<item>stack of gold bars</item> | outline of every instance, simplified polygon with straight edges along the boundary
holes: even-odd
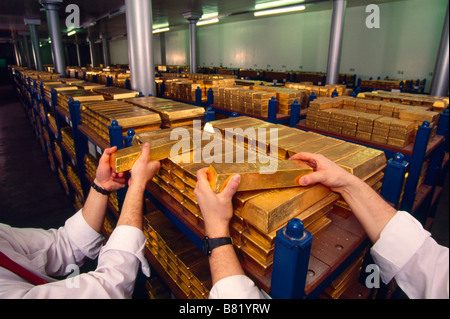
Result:
[[[59,93],[59,92],[72,91],[77,90],[77,87],[73,85],[60,83],[44,83],[43,88],[44,86],[44,96],[43,98],[47,100],[50,104],[51,100],[51,93],[52,89],[53,89]]]
[[[278,103],[278,111],[277,113],[285,115],[290,115],[290,108],[296,99],[299,104],[306,108],[307,102],[308,102],[309,94],[306,90],[302,89],[295,89],[286,87],[284,88],[280,87],[276,88],[269,86],[264,86],[258,85],[251,87],[255,90],[259,90],[267,92],[271,92],[273,96],[277,99]]]
[[[231,224],[232,237],[240,255],[247,266],[258,275],[264,276],[270,273],[273,263],[273,253],[276,230],[283,226],[292,218],[297,217],[302,220],[307,230],[314,235],[325,229],[331,222],[326,215],[336,205],[346,207],[345,202],[337,195],[321,184],[308,187],[278,187],[274,189],[267,189],[270,182],[259,183],[257,178],[250,178],[255,163],[248,166],[247,172],[240,166],[250,162],[249,158],[257,158],[256,165],[260,167],[277,163],[281,169],[288,157],[299,152],[309,152],[322,154],[353,174],[359,177],[378,191],[386,162],[384,152],[318,134],[299,130],[246,117],[237,117],[209,122],[201,133],[206,134],[200,144],[194,140],[195,147],[187,153],[187,157],[167,158],[162,160],[158,175],[153,179],[150,189],[158,197],[164,200],[168,196],[178,203],[178,212],[192,226],[203,232],[203,219],[194,192],[196,184],[196,174],[199,169],[206,167],[222,170],[222,180],[228,178],[235,168],[248,181],[252,180],[257,189],[238,192],[234,198],[234,214]],[[277,142],[278,148],[274,147],[275,143],[269,142],[270,133],[252,135],[248,135],[248,128],[278,129],[278,137],[272,136],[272,142]],[[234,133],[231,137],[233,147],[227,149],[226,140],[213,138],[219,136],[225,136],[225,129],[234,129]],[[140,145],[144,142],[157,139],[155,135],[147,136],[137,134],[133,140],[133,145]],[[240,151],[243,151],[244,164],[236,164]],[[228,161],[230,158],[232,163],[227,164],[211,163]],[[213,149],[223,150],[219,155]]]
[[[126,99],[127,102],[149,110],[159,114],[161,118],[163,128],[167,128],[188,125],[192,125],[194,120],[198,120],[203,121],[205,109],[202,107],[195,106],[190,104],[177,102],[163,98],[151,97],[140,97],[142,98]]]
[[[134,91],[122,88],[112,87],[104,87],[102,88],[95,88],[94,87],[93,92],[100,94],[104,96],[105,100],[121,100],[129,98],[137,97],[139,94],[139,92]]]
[[[305,122],[306,126],[320,130],[365,140],[369,140],[378,143],[390,145],[396,147],[403,148],[413,142],[419,126],[425,121],[429,121],[433,129],[431,135],[432,138],[436,133],[439,116],[438,112],[431,111],[426,108],[418,106],[409,106],[392,102],[346,97],[338,97],[334,98],[319,98],[310,102]]]
[[[359,97],[371,100],[390,102],[398,103],[408,105],[421,106],[433,111],[441,113],[448,107],[449,103],[449,97],[443,97],[433,96],[421,94],[401,93],[384,91],[373,91],[371,92],[360,93],[358,96]]]
[[[159,211],[154,211],[144,215],[144,232],[147,238],[146,247],[152,255],[183,293],[186,298],[195,299],[207,299],[212,285],[208,259],[185,235],[181,233],[167,217]]]
[[[81,83],[75,84],[77,88],[85,90],[87,90],[91,91],[95,89],[100,89],[105,87],[105,85],[97,83],[89,82],[85,82]]]
[[[225,75],[193,74],[184,74],[183,78],[178,77],[178,75],[167,74],[163,74],[162,80],[165,85],[165,90],[164,97],[171,98],[188,102],[196,102],[196,91],[199,87],[202,91],[202,100],[206,101],[207,97],[207,93],[210,88],[214,90],[220,87],[233,85],[236,76]]]
[[[286,88],[301,90],[305,90],[308,92],[308,96],[314,92],[317,97],[331,97],[334,91],[336,90],[339,96],[347,96],[351,94],[351,89],[346,89],[346,85],[334,84],[332,85],[328,84],[324,86],[316,85],[311,84],[313,83],[299,83],[289,82],[284,84]]]
[[[61,92],[58,93],[57,102],[59,106],[60,106],[68,112],[69,112],[69,108],[68,103],[71,98],[75,101],[83,102],[92,101],[103,101],[104,97],[100,94],[92,92],[92,91],[80,89],[76,89],[76,90],[65,91]]]
[[[118,125],[122,126],[123,134],[126,134],[127,130],[131,128],[137,132],[155,129],[159,128],[161,125],[161,119],[158,113],[137,106],[124,101],[109,100],[111,101],[93,102],[86,102],[82,104],[81,115],[82,123],[87,125],[100,135],[104,139],[109,141],[109,132],[108,128],[111,124],[112,120],[117,120]]]
[[[73,155],[75,155],[75,148],[74,144],[73,137],[72,127],[68,126],[61,128],[62,143],[64,144]]]

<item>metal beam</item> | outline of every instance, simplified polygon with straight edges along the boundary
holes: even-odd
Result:
[[[44,7],[46,11],[47,20],[49,28],[52,48],[53,54],[53,59],[55,71],[61,75],[61,77],[65,77],[66,71],[66,63],[64,55],[60,24],[59,15],[59,10],[63,0],[41,0],[41,3]]]
[[[439,50],[438,56],[436,62],[430,91],[430,95],[435,96],[447,96],[449,91],[449,6],[448,6],[443,28]]]
[[[346,5],[347,0],[333,0],[333,5],[332,20],[330,34],[329,50],[328,59],[327,73],[326,84],[337,84],[339,77],[339,69],[342,39],[344,20]]]
[[[153,48],[152,19],[152,0],[125,0],[126,14],[127,36],[128,42],[129,60],[131,76],[131,81],[132,89],[140,92],[146,96],[151,95],[156,96],[155,76],[155,72]]]

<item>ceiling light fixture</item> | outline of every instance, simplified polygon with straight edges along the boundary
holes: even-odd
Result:
[[[153,34],[157,33],[166,32],[170,30],[170,29],[169,27],[165,27],[165,28],[154,29],[152,32]]]
[[[77,31],[75,30],[73,30],[69,32],[68,31],[67,36],[71,36],[75,34],[76,34]]]
[[[215,19],[201,20],[195,25],[200,26],[209,24],[218,23],[219,21],[219,19],[217,18],[213,18]]]
[[[283,8],[268,10],[258,11],[254,12],[254,16],[261,16],[275,14],[285,13],[304,10],[307,8],[303,5],[299,5],[301,6],[295,6]]]
[[[284,6],[299,3],[304,2],[304,0],[298,1],[300,0],[278,0],[280,1],[275,1],[262,3],[258,4],[255,5],[255,9],[257,9],[258,10],[271,8]]]

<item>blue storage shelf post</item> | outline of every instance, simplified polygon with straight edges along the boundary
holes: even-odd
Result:
[[[207,92],[207,107],[211,107],[214,103],[214,96],[212,88],[208,88],[210,89]]]
[[[273,97],[269,100],[268,105],[268,122],[272,123],[276,123],[277,121],[277,116],[278,102],[275,97]]]
[[[130,147],[132,145],[132,141],[135,134],[135,131],[133,129],[129,129],[127,132],[126,136],[123,137],[124,141],[124,146],[126,147]]]
[[[449,153],[449,109],[447,108],[440,115],[438,126],[436,134],[439,135],[444,136],[445,140],[445,151]]]
[[[161,97],[163,97],[165,93],[165,82],[163,81],[160,85],[160,92],[159,92]]]
[[[413,153],[411,157],[411,161],[409,171],[409,175],[406,181],[404,193],[401,205],[401,209],[412,213],[414,202],[417,192],[417,188],[422,169],[422,166],[425,159],[426,151],[431,131],[430,123],[428,121],[424,121],[422,125],[418,129],[414,145]]]
[[[384,199],[398,208],[403,187],[406,173],[409,166],[408,162],[404,160],[404,155],[400,153],[396,153],[395,157],[388,160],[383,182],[381,189],[381,195]]]
[[[106,79],[106,87],[110,87],[113,86],[113,80],[112,76],[107,76]]]
[[[277,299],[305,298],[305,287],[313,237],[310,232],[306,231],[301,220],[294,218],[289,221],[285,227],[277,231],[274,253],[274,258],[271,285],[271,290],[270,294],[272,298]]]
[[[210,122],[215,120],[215,113],[211,107],[208,107],[205,112],[204,115],[204,121],[205,123]]]
[[[290,122],[289,125],[291,127],[296,127],[296,126],[300,119],[300,111],[301,107],[297,100],[295,100],[293,104],[291,106]]]
[[[195,91],[195,105],[200,106],[202,106],[202,91],[200,87],[198,86],[196,90]]]
[[[125,148],[124,147],[124,138],[122,132],[122,126],[119,126],[117,120],[112,120],[111,125],[107,128],[109,129],[110,145],[111,147],[116,146],[117,150]],[[117,196],[119,209],[119,213],[121,211],[126,194],[127,190],[127,186],[117,191]]]
[[[76,161],[76,167],[79,175],[82,188],[85,197],[86,199],[89,192],[90,187],[84,177],[86,172],[84,161],[84,156],[88,153],[88,149],[87,142],[83,135],[79,131],[78,126],[81,125],[81,115],[80,108],[81,104],[80,101],[76,101],[72,98],[70,98],[68,104],[70,115],[70,121],[72,129],[73,140],[74,144]]]
[[[109,129],[110,143],[110,147],[117,146],[117,150],[123,149],[124,145],[123,141],[122,128],[123,127],[119,126],[117,120],[112,120],[111,125],[107,128]]]
[[[131,84],[129,79],[128,77],[125,81],[125,88],[129,90],[131,90]]]
[[[309,109],[310,102],[315,100],[317,97],[315,93],[316,92],[312,92],[309,97],[308,102],[307,108],[308,107]]]

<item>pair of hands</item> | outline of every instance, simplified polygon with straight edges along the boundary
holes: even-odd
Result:
[[[157,173],[160,167],[160,161],[150,161],[148,160],[150,149],[149,145],[146,142],[143,146],[141,155],[134,165],[131,171],[131,178],[127,178],[126,174],[122,173],[115,173],[110,164],[110,156],[118,149],[115,147],[105,149],[99,161],[99,164],[96,172],[95,183],[107,191],[116,191],[126,186],[128,180],[128,186],[137,186],[143,188],[145,188],[147,184]]]
[[[200,207],[205,223],[205,234],[211,238],[220,237],[229,237],[229,223],[233,215],[232,198],[238,188],[240,181],[240,176],[236,174],[228,183],[225,188],[221,193],[216,193],[211,190],[206,172],[207,168],[197,171],[197,184],[194,192]],[[320,183],[328,187],[333,191],[341,193],[345,191],[357,181],[356,177],[345,170],[321,154],[299,153],[290,158],[290,160],[301,160],[313,168],[314,172],[304,176],[299,181],[300,186],[307,186]]]

